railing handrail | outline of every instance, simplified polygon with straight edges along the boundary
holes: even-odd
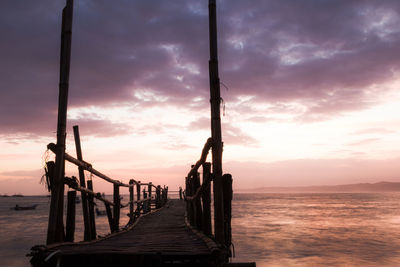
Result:
[[[133,186],[111,178],[97,170],[93,168],[91,164],[85,161],[77,159],[65,152],[65,160],[69,161],[70,163],[74,164],[79,167],[81,167],[85,170],[88,171],[93,174],[102,179],[114,184],[124,187],[131,187]],[[46,147],[54,153],[56,152],[56,144],[52,143],[49,143]],[[137,184],[143,185],[147,185],[150,183],[140,183],[133,179],[132,179],[134,184],[139,185]]]
[[[201,185],[197,190],[194,195],[190,196],[185,196],[185,200],[189,201],[193,201],[199,198],[207,187],[209,186],[213,178],[212,175],[209,175],[203,182]]]
[[[77,191],[83,192],[90,195],[99,200],[112,206],[113,206],[117,205],[115,203],[103,198],[100,192],[95,192],[79,185],[79,182],[76,177],[72,176],[73,177],[65,177],[64,182],[71,188]],[[155,199],[154,195],[151,198],[147,197],[148,198],[139,199],[141,200],[130,201],[125,204],[120,204],[120,207],[123,208],[127,207],[132,203],[140,203]]]
[[[209,150],[210,150],[213,144],[213,140],[210,136],[210,138],[208,138],[202,150],[202,153],[200,158],[196,163],[191,169],[187,175],[188,178],[192,177],[197,171],[200,166],[204,164],[207,158]]]
[[[64,176],[62,182],[64,184],[75,190],[68,193],[67,222],[65,232],[65,238],[60,238],[59,242],[66,241],[73,242],[74,238],[75,224],[75,207],[76,191],[81,191],[82,203],[82,207],[88,205],[86,212],[83,207],[83,218],[88,222],[84,224],[85,228],[85,241],[93,240],[97,239],[95,223],[94,204],[93,199],[96,198],[104,203],[107,216],[111,232],[112,233],[119,231],[120,209],[130,207],[128,215],[130,217],[128,225],[132,225],[142,214],[150,212],[153,204],[156,209],[162,208],[167,201],[168,193],[168,187],[161,188],[161,185],[155,185],[151,182],[143,183],[130,178],[129,184],[113,179],[97,170],[93,168],[91,163],[85,161],[78,155],[78,160],[64,151],[64,161],[67,161],[79,167],[79,181],[75,176],[69,177]],[[85,170],[98,177],[114,185],[113,201],[108,200],[99,192],[96,193],[93,189],[92,179],[87,181],[87,187],[85,186],[84,177],[82,182],[82,177]],[[54,176],[54,162],[50,161],[46,163],[46,175],[48,179],[49,190],[53,190]],[[121,204],[121,195],[119,189],[121,187],[129,188],[129,202],[125,204]],[[74,132],[76,145],[80,144],[78,128],[75,125]],[[52,142],[46,146],[51,151],[56,153],[57,145]],[[134,188],[136,184],[137,200],[134,200]],[[141,188],[143,188],[143,198],[140,199]],[[133,208],[136,203],[136,209]],[[151,188],[155,188],[154,192]]]

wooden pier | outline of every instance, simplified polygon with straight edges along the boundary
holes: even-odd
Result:
[[[55,161],[46,162],[46,180],[51,197],[46,245],[34,246],[30,252],[32,267],[57,266],[228,266],[255,266],[255,263],[230,263],[232,242],[231,216],[232,188],[232,176],[222,172],[222,146],[220,112],[220,83],[218,73],[216,7],[215,0],[209,0],[210,48],[209,70],[210,74],[211,128],[211,137],[206,141],[199,160],[192,166],[184,179],[185,190],[179,189],[180,200],[168,200],[168,187],[131,179],[127,183],[112,178],[94,168],[92,164],[83,159],[78,125],[73,127],[75,140],[76,158],[65,151],[69,73],[72,29],[73,0],[68,0],[63,12],[62,23],[58,119],[57,128],[57,144],[51,143],[46,147],[55,154]],[[94,198],[103,203],[111,234],[100,238],[96,232],[95,204]],[[84,233],[84,241],[75,242],[75,226],[76,208],[75,201],[78,191],[81,195]],[[94,179],[85,180],[85,172],[90,173],[90,177],[102,179],[110,183],[113,189],[112,201],[94,190]],[[79,177],[65,177],[65,163],[76,165]],[[121,209],[129,206],[129,223],[124,226],[120,226]],[[128,189],[129,200],[126,204],[121,202],[122,189]],[[66,185],[70,188],[67,195],[66,215],[64,219],[64,191]],[[212,150],[212,162],[207,162],[207,156]],[[202,179],[199,171],[202,167]]]
[[[153,266],[185,265],[189,263],[193,266],[216,266],[227,256],[223,255],[226,251],[215,243],[212,239],[189,227],[185,221],[185,204],[183,200],[169,200],[167,204],[159,210],[147,214],[143,216],[134,224],[124,231],[111,235],[106,238],[93,242],[86,242],[67,244],[61,244],[50,246],[40,253],[40,257],[34,258],[32,262],[34,266],[45,266],[45,264],[52,266]]]

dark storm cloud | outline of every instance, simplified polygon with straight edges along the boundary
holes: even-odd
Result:
[[[235,101],[240,95],[255,95],[254,102],[267,103],[298,101],[309,106],[302,120],[313,120],[315,114],[322,117],[337,112],[364,108],[376,103],[367,99],[366,89],[373,93],[383,92],[384,88],[370,89],[372,85],[380,84],[395,77],[399,69],[400,36],[398,28],[400,3],[396,1],[319,1],[315,0],[293,1],[254,1],[225,0],[218,3],[220,68],[221,79],[230,89],[222,94],[226,102]],[[176,105],[188,109],[202,109],[202,105],[194,101],[195,97],[203,97],[201,102],[208,110],[208,22],[206,1],[109,1],[75,0],[69,106],[130,104],[138,109],[159,105]],[[44,135],[54,132],[56,119],[58,73],[60,14],[65,1],[25,1],[5,0],[0,3],[0,30],[2,34],[0,45],[0,134],[29,133]],[[97,127],[103,127],[108,121],[102,122],[90,122],[94,134]],[[154,97],[149,101],[144,99],[140,92],[150,92]],[[116,127],[125,133],[130,130]]]

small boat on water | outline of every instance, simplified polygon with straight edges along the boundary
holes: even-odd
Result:
[[[29,206],[19,206],[18,203],[15,207],[9,208],[12,210],[20,211],[21,210],[32,210],[36,209],[37,205],[38,204],[36,204]]]
[[[96,215],[99,216],[105,216],[106,215],[106,211],[104,210],[100,210],[97,208],[94,210],[96,211]]]

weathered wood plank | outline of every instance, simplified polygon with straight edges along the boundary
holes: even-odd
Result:
[[[75,263],[82,266],[77,259],[85,260],[90,259],[90,263],[86,266],[95,266],[103,255],[108,255],[104,258],[117,260],[125,257],[130,265],[126,265],[122,264],[117,266],[139,266],[140,259],[146,258],[154,261],[159,256],[161,261],[176,260],[184,261],[187,260],[193,260],[193,262],[206,262],[204,266],[208,266],[209,261],[214,260],[219,257],[220,250],[216,244],[210,246],[187,226],[184,219],[185,209],[184,201],[178,200],[169,200],[167,206],[157,211],[152,212],[142,216],[134,225],[130,230],[115,234],[105,239],[88,242],[61,245],[53,246],[44,253],[49,256],[52,252],[57,251],[50,261],[56,263],[59,258],[61,261],[61,266],[64,266],[64,262]],[[104,266],[101,261],[99,266]],[[37,263],[35,266],[43,266]],[[210,238],[208,242],[213,242]],[[141,266],[150,266],[145,264]]]

